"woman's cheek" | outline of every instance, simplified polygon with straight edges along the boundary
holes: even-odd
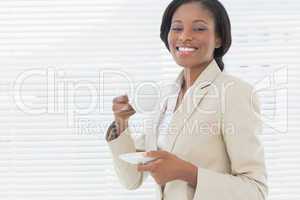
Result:
[[[169,47],[174,47],[175,42],[176,40],[174,34],[171,32],[169,32],[168,37],[168,41]]]

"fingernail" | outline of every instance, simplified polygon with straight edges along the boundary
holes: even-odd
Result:
[[[129,110],[129,106],[124,106],[121,110],[121,111],[125,111]]]
[[[149,153],[145,152],[144,151],[143,156],[147,156],[148,154]]]

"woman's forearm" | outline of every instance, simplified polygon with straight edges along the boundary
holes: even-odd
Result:
[[[119,135],[123,132],[128,128],[128,120],[116,120],[118,119],[115,120],[116,124],[117,134]]]
[[[179,173],[179,179],[184,181],[186,182],[194,188],[196,188],[197,184],[197,180],[198,168],[194,165],[188,162],[185,162],[185,163],[182,167]]]

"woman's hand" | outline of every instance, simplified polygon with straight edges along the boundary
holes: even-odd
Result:
[[[157,158],[157,159],[153,161],[146,164],[142,164],[138,165],[138,171],[141,172],[147,171],[150,172],[155,181],[160,185],[164,185],[168,182],[179,179],[187,182],[194,187],[196,186],[197,182],[197,167],[190,163],[178,158],[177,156],[166,151],[151,151],[145,153],[145,156]]]
[[[112,109],[114,114],[115,120],[116,124],[117,122],[118,135],[125,130],[128,126],[128,121],[130,117],[134,114],[135,114],[135,110],[133,108],[129,103],[129,100],[127,95],[123,95],[114,98],[113,101]]]

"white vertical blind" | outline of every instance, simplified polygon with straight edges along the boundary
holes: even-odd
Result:
[[[126,191],[120,185],[113,170],[110,155],[104,139],[105,130],[112,119],[111,101],[114,96],[127,92],[134,102],[134,94],[143,95],[145,102],[159,81],[170,81],[175,77],[179,70],[159,39],[159,29],[162,13],[169,1],[125,0],[100,1],[94,0],[2,0],[0,6],[0,198],[5,200],[66,199],[74,200],[113,199],[155,199],[153,182],[150,178],[138,191]],[[299,131],[297,120],[300,111],[298,89],[300,71],[299,64],[300,37],[299,2],[295,0],[251,0],[223,0],[232,20],[233,34],[233,46],[226,58],[226,71],[247,80],[257,88],[261,97],[265,128],[261,138],[265,145],[270,187],[270,200],[298,200],[300,196],[299,188],[300,174],[298,167],[300,162]],[[133,119],[131,124],[139,133],[144,115],[138,113]]]
[[[160,43],[158,33],[162,7],[151,2],[115,0],[111,1],[44,0],[40,1],[0,1],[0,8],[0,110],[0,199],[68,199],[72,200],[113,199],[154,199],[153,183],[148,181],[141,190],[133,192],[123,189],[116,178],[104,136],[105,130],[108,124],[112,120],[111,103],[112,97],[124,92],[133,92],[129,90],[132,83],[134,88],[142,81],[158,81],[161,73]]]

